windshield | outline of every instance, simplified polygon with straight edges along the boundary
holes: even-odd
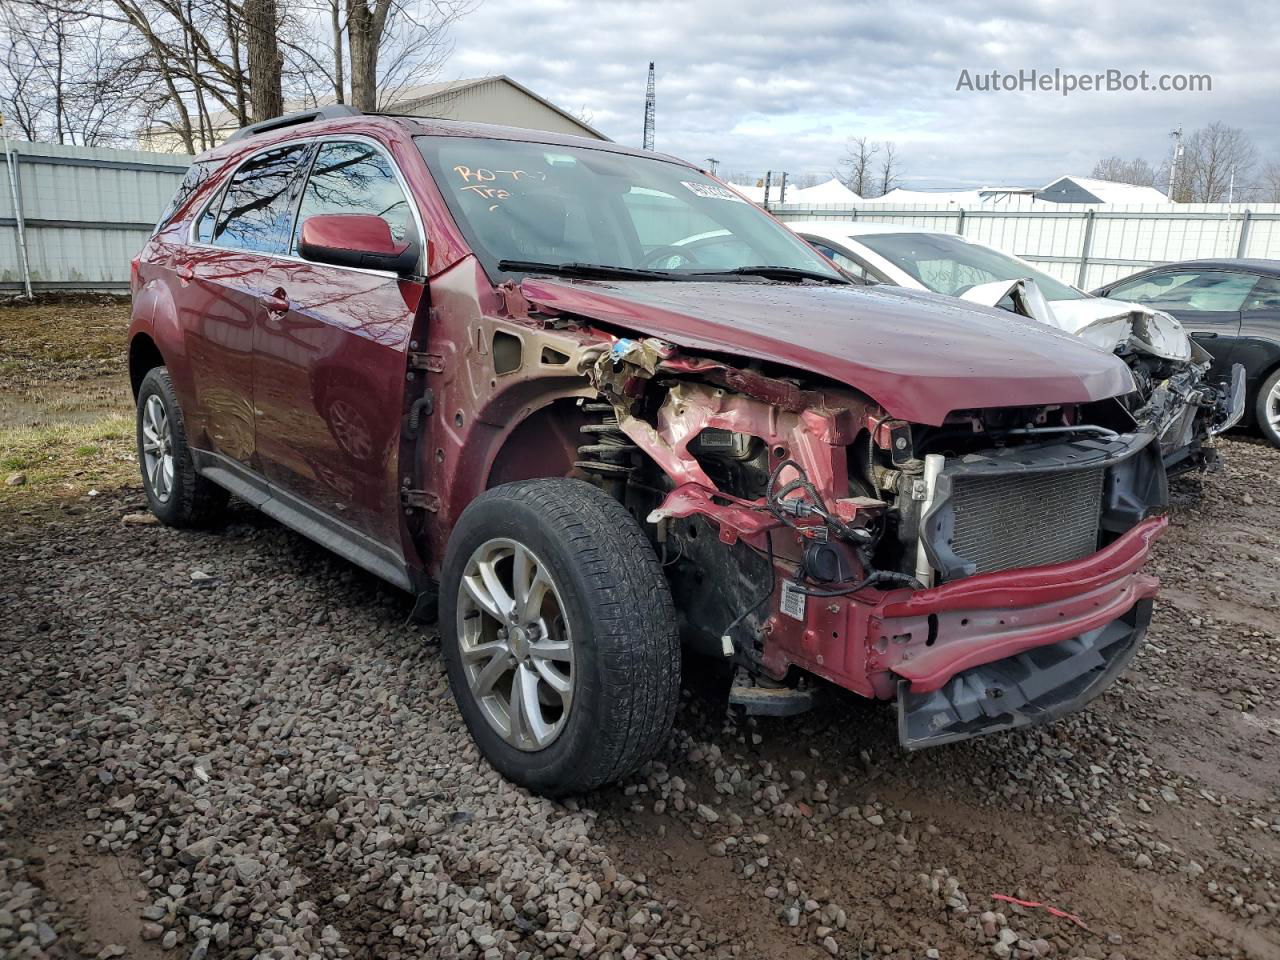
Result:
[[[516,141],[455,137],[418,137],[419,147],[456,221],[491,274],[504,272],[499,263],[509,262],[505,272],[536,272],[535,264],[574,267],[594,265],[615,269],[643,271],[649,279],[706,279],[746,268],[765,266],[803,272],[841,283],[845,280],[801,240],[735,192],[687,166],[663,160],[592,149]]]
[[[1066,284],[1003,253],[953,236],[921,233],[858,234],[850,239],[885,258],[920,282],[931,291],[951,296],[960,296],[971,287],[983,283],[1029,278],[1035,281],[1048,301],[1081,299],[1085,295]]]

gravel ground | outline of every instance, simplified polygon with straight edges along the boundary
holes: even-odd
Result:
[[[1004,958],[1280,958],[1280,710],[1276,705],[1280,641],[1280,454],[1253,442],[1227,442],[1225,471],[1178,488],[1172,526],[1153,564],[1164,582],[1149,642],[1126,678],[1088,711],[1049,728],[902,755],[890,710],[835,693],[807,717],[744,723],[724,708],[725,677],[694,660],[675,735],[661,757],[628,783],[560,804],[508,786],[479,758],[450,700],[434,634],[407,622],[408,599],[244,507],[217,533],[186,533],[132,520],[142,507],[138,489],[85,498],[66,516],[42,526],[10,514],[0,538],[0,957],[486,957],[570,956]],[[992,898],[993,893],[1045,904],[1077,916],[1079,921]]]

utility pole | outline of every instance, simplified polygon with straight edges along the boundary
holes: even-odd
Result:
[[[787,183],[787,172],[783,171],[781,179],[779,198],[779,204],[785,204],[785,198]]]
[[[768,210],[769,200],[769,196],[772,184],[772,170],[766,172],[764,184],[763,205],[764,209]]]
[[[654,62],[650,60],[649,65],[645,100],[643,138],[643,150],[654,151],[655,105],[655,67]]]
[[[709,166],[709,170],[712,175],[716,175],[719,159],[709,157],[704,160]]]
[[[25,295],[30,301],[33,297],[25,232],[24,218],[19,190],[17,170],[18,154],[11,151],[7,132],[2,114],[0,117],[0,135],[3,139],[3,150],[8,176],[13,217]]]
[[[1168,192],[1170,201],[1176,201],[1176,191],[1184,150],[1182,141],[1183,133],[1181,124],[1169,134],[1173,138],[1174,144],[1171,160]]]

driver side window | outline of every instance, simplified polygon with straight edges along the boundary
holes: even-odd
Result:
[[[1200,272],[1187,271],[1157,274],[1126,283],[1122,283],[1111,289],[1109,296],[1114,299],[1131,301],[1167,310],[1212,312],[1240,310],[1245,297],[1254,286],[1256,278],[1250,275],[1222,271]]]
[[[416,231],[412,210],[388,158],[377,148],[365,142],[329,142],[321,146],[313,163],[295,223],[290,253],[297,257],[302,222],[309,216],[331,214],[373,214],[388,222],[394,241],[401,242],[412,238]]]

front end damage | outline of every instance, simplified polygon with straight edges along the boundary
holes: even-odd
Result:
[[[1170,474],[1216,465],[1216,454],[1207,441],[1238,424],[1244,414],[1244,367],[1236,364],[1230,382],[1218,385],[1207,378],[1213,358],[1191,338],[1173,315],[1138,304],[1096,297],[1048,302],[1033,279],[1021,279],[976,285],[963,294],[963,300],[1000,308],[1057,327],[1120,357],[1129,366],[1138,389],[1131,407],[1137,424],[1154,434]]]
[[[652,537],[668,576],[687,640],[708,654],[731,658],[738,670],[733,699],[757,713],[793,713],[808,703],[804,687],[817,677],[869,698],[898,701],[901,743],[911,749],[1056,718],[1100,694],[1126,665],[1144,636],[1157,581],[1140,570],[1166,520],[1149,514],[1168,499],[1159,439],[1115,398],[1085,403],[956,411],[936,426],[898,420],[856,389],[778,369],[689,355],[661,340],[616,338],[581,355],[580,365],[600,397],[582,407],[591,414],[577,470],[623,499]]]

